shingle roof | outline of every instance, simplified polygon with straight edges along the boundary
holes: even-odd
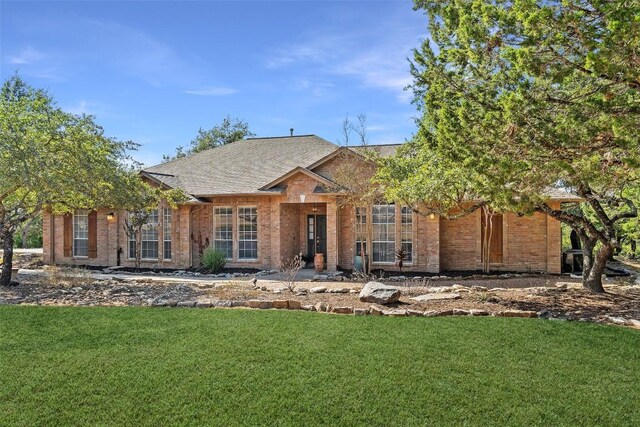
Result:
[[[382,144],[378,145],[354,146],[350,148],[357,152],[361,150],[373,150],[378,154],[383,157],[388,157],[392,156],[396,154],[398,148],[404,144]]]
[[[151,174],[159,181],[173,188],[180,188],[188,194],[199,196],[230,194],[244,194],[261,193],[259,189],[281,177],[296,167],[307,167],[338,149],[336,145],[315,135],[302,135],[289,137],[251,138],[235,142],[145,169],[144,172]]]

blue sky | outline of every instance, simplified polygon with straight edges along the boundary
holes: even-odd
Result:
[[[369,142],[376,144],[402,142],[415,132],[416,109],[411,103],[411,93],[402,89],[411,82],[407,58],[426,36],[426,19],[421,12],[413,11],[411,1],[218,1],[1,1],[0,5],[0,74],[3,81],[16,71],[33,86],[48,89],[61,107],[70,112],[94,114],[108,136],[140,143],[141,147],[134,156],[148,166],[159,162],[163,153],[172,153],[177,145],[188,146],[200,127],[209,129],[228,115],[246,120],[258,136],[287,135],[292,126],[297,134],[315,134],[337,143],[341,137],[341,124],[346,115],[367,114]]]

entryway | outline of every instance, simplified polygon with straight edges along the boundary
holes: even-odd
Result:
[[[316,253],[321,253],[324,255],[325,265],[327,260],[327,215],[311,214],[307,216],[307,255],[309,260],[313,260]]]

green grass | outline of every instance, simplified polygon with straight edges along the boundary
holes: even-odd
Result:
[[[301,312],[181,309],[5,307],[0,307],[0,425],[319,425],[638,425],[640,421],[640,331],[598,325],[523,319],[481,318],[389,318],[324,315]]]

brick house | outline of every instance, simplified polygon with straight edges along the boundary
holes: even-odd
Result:
[[[339,147],[314,135],[246,139],[146,169],[141,174],[149,182],[169,188],[180,188],[190,195],[190,200],[176,209],[160,206],[152,212],[151,220],[142,233],[142,265],[146,267],[171,268],[186,268],[199,265],[199,247],[208,245],[227,252],[229,267],[278,268],[282,261],[301,253],[312,258],[316,251],[324,253],[327,271],[352,268],[364,237],[356,235],[357,225],[369,220],[373,230],[369,255],[373,268],[394,269],[395,251],[401,247],[409,253],[403,269],[435,273],[458,270],[480,270],[482,265],[482,216],[479,211],[455,220],[416,214],[406,207],[392,204],[375,205],[368,211],[339,203],[340,194],[327,191],[331,187],[332,172],[344,161],[362,161],[358,154],[348,157],[337,155],[351,148]],[[68,215],[44,214],[44,261],[48,263],[107,266],[134,264],[135,244],[127,237],[123,226],[127,213],[102,209],[92,212],[78,210]],[[514,213],[494,216],[490,260],[493,270],[561,272],[561,230],[559,222],[543,214],[521,217]],[[399,145],[373,146],[383,155],[392,154]],[[559,192],[548,202],[553,206],[562,202],[566,196]]]

